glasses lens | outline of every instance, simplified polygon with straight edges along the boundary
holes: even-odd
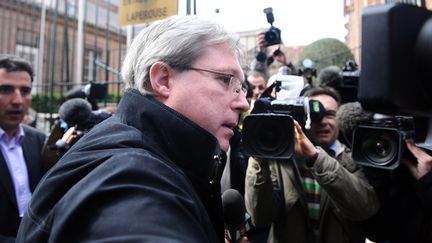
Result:
[[[232,90],[235,95],[237,95],[241,92],[245,93],[246,95],[247,91],[247,87],[245,82],[242,82],[238,79],[234,77],[231,78],[230,86],[230,90]]]

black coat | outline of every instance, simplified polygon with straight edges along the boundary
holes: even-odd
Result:
[[[412,176],[405,166],[401,165],[394,171],[381,170],[365,167],[365,172],[372,185],[373,185],[380,200],[380,209],[376,215],[364,222],[364,226],[367,237],[371,240],[378,241],[384,241],[392,243],[404,243],[408,242],[423,243],[428,243],[432,242],[432,172],[430,172],[417,181]]]
[[[4,158],[0,151],[0,242],[13,242],[19,227],[21,219],[19,216],[13,182]],[[45,135],[39,131],[31,127],[23,125],[24,133],[25,133],[22,146],[24,158],[26,163],[29,183],[30,191],[33,192],[37,184],[42,177],[43,173],[41,158],[41,150],[45,139]]]
[[[206,131],[180,114],[150,97],[141,95],[136,90],[127,90],[115,115],[101,123],[80,139],[45,176],[35,192],[28,211],[23,219],[18,235],[18,242],[79,242],[83,241],[118,242],[223,242],[223,220],[220,190],[220,179],[224,164],[219,158],[220,149],[216,138]]]

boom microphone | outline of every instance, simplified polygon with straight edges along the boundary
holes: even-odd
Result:
[[[371,120],[373,117],[374,113],[369,112],[364,110],[359,102],[350,102],[342,105],[339,108],[336,115],[336,122],[342,136],[343,136],[341,140],[350,147],[351,143],[352,137],[353,132],[356,127],[361,124]]]
[[[68,124],[69,128],[76,125],[80,126],[85,124],[90,120],[92,115],[93,115],[91,108],[91,104],[87,101],[81,98],[75,98],[68,100],[61,105],[59,109],[59,117]]]
[[[332,65],[324,68],[319,72],[317,79],[319,83],[319,86],[327,86],[335,88],[337,88],[341,86],[343,81],[343,78],[341,74],[342,70],[337,66]]]
[[[249,222],[251,217],[246,213],[245,204],[242,196],[237,190],[231,189],[227,189],[222,195],[222,201],[225,225],[228,233],[228,239],[232,242],[236,242],[240,239],[247,234],[251,227]]]

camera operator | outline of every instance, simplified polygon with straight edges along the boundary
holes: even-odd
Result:
[[[413,156],[413,159],[401,158],[402,165],[393,170],[383,170],[365,167],[365,172],[370,182],[374,186],[380,201],[381,208],[376,215],[365,222],[365,231],[369,239],[379,242],[397,243],[408,242],[414,242],[421,243],[432,242],[432,157],[421,148],[417,146],[410,140],[405,140],[406,146]]]
[[[338,132],[335,120],[335,115],[340,103],[340,98],[337,92],[332,89],[320,88],[311,88],[306,91],[305,96],[320,101],[325,109],[325,117],[320,121],[312,121],[311,128],[307,133],[308,138],[297,121],[295,121],[295,156],[288,161],[280,160],[271,160],[251,158],[247,169],[245,197],[246,207],[252,218],[252,223],[258,227],[271,225],[268,242],[321,242],[325,243],[354,242],[364,243],[365,239],[360,222],[374,214],[378,208],[378,202],[372,187],[368,183],[360,167],[353,162],[349,150],[337,140]]]

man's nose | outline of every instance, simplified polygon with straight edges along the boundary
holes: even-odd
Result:
[[[239,95],[235,101],[235,103],[236,109],[241,110],[243,112],[249,110],[249,102],[247,101],[246,94],[243,94],[243,93]]]
[[[23,101],[23,97],[21,93],[20,89],[16,88],[12,94],[12,102],[15,103],[22,103]]]

